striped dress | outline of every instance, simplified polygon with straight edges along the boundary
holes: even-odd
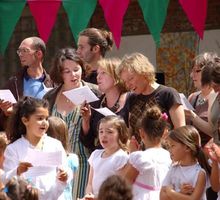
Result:
[[[81,198],[84,196],[85,190],[87,184],[89,169],[88,161],[87,161],[89,157],[89,152],[87,148],[82,144],[79,138],[80,131],[81,127],[81,124],[82,120],[80,114],[80,106],[76,107],[73,111],[69,113],[65,116],[61,115],[57,110],[56,103],[53,107],[52,111],[52,115],[60,118],[64,120],[66,123],[68,127],[68,134],[70,149],[71,152],[77,154],[79,159],[79,166],[78,170],[75,175],[74,179],[73,192],[73,200],[77,200],[77,198]]]

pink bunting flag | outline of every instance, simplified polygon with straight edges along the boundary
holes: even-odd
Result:
[[[189,20],[192,24],[195,30],[198,34],[201,39],[203,39],[203,37],[205,26],[206,17],[207,13],[207,0],[179,0],[179,2],[181,5],[183,9],[187,15]]]
[[[47,42],[50,35],[52,29],[55,23],[58,10],[59,10],[61,3],[62,0],[27,0],[31,12],[35,20],[38,31],[40,36],[44,41],[45,42]]]
[[[117,48],[119,48],[120,45],[122,28],[123,20],[124,15],[128,7],[130,0],[99,0],[99,4],[100,4],[104,12],[105,19],[109,27],[109,28],[113,35],[115,43]]]

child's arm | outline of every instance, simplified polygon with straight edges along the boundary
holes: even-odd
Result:
[[[213,160],[212,161],[212,166],[210,180],[211,186],[214,191],[217,192],[220,190],[219,174],[218,162]]]
[[[200,171],[196,184],[196,185],[192,194],[191,195],[187,195],[177,192],[172,189],[172,187],[167,186],[162,188],[161,195],[162,196],[165,189],[165,193],[167,196],[165,196],[165,198],[161,198],[161,200],[166,200],[166,197],[168,197],[169,200],[177,200],[175,199],[182,200],[200,200],[202,196],[205,189],[206,183],[206,176],[204,171]]]
[[[133,184],[135,181],[139,173],[139,171],[135,168],[129,163],[128,163],[125,168],[124,174],[125,178],[129,181],[129,183]]]
[[[93,169],[93,168],[90,164],[90,168],[88,181],[86,189],[86,194],[93,194],[92,184],[93,176],[93,172],[94,174]]]
[[[167,194],[166,189],[168,186],[163,186],[160,191],[160,200],[170,200]]]

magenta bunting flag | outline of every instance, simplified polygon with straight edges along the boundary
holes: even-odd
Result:
[[[0,3],[0,53],[2,54],[4,53],[12,34],[16,24],[18,21],[20,17],[26,3],[26,0],[19,0],[15,1],[1,0]]]
[[[75,40],[77,43],[79,32],[86,28],[92,15],[93,14],[97,4],[97,0],[63,0],[63,6],[67,14],[69,22],[70,27]]]
[[[59,9],[61,4],[61,0],[27,0],[31,12],[35,20],[38,31],[41,38],[46,42],[47,42],[51,32],[56,20],[57,13]]]
[[[189,20],[192,24],[195,30],[198,34],[201,39],[203,39],[204,30],[205,26],[205,24],[207,13],[207,0],[179,0],[179,2],[181,5],[187,16]]]
[[[123,22],[123,18],[125,14],[127,9],[130,2],[130,0],[99,0],[99,4],[100,4],[104,12],[105,19],[111,32],[112,32],[117,49],[118,47],[119,49],[121,38],[122,26]]]

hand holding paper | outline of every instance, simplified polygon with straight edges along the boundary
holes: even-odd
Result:
[[[82,87],[81,87],[67,91],[63,92],[64,95],[72,101],[75,105],[79,105],[83,103],[85,100],[87,104],[88,103],[93,102],[99,100],[98,98],[91,90],[88,86],[84,86]]]
[[[7,103],[7,101],[11,103],[16,103],[17,102],[15,98],[11,92],[10,90],[6,89],[4,90],[0,90],[0,100],[6,101]]]
[[[25,171],[24,176],[29,178],[31,177],[35,177],[44,175],[48,173],[52,170],[55,170],[57,167],[62,165],[62,153],[61,151],[53,152],[44,152],[34,149],[28,148],[26,157],[24,158],[24,162],[22,161],[21,163],[30,163],[31,165],[31,167],[27,168],[29,169]]]
[[[97,109],[92,107],[92,109],[93,109],[102,114],[105,116],[113,115],[117,115],[116,114],[106,107],[102,108],[97,108]]]
[[[34,166],[57,166],[62,165],[62,153],[61,151],[53,152],[44,152],[37,150],[29,148],[28,149],[27,154],[24,160],[25,162],[29,162],[30,163]],[[40,158],[40,163],[39,161]]]
[[[193,110],[191,111],[195,110],[188,100],[183,93],[179,93],[182,105],[183,105],[184,110]]]

